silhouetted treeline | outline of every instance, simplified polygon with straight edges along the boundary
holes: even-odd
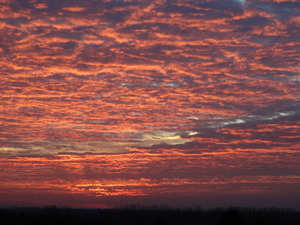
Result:
[[[172,209],[165,206],[152,206],[126,205],[125,206],[117,207],[113,209],[77,209],[66,207],[60,207],[52,206],[40,208],[36,207],[18,208],[4,208],[0,209],[0,225],[34,225],[38,224],[45,225],[66,225],[70,224],[75,225],[300,225],[300,211],[295,210],[290,208],[286,209],[278,208],[266,208],[260,209],[240,207],[219,208],[204,210],[200,207],[194,208]]]

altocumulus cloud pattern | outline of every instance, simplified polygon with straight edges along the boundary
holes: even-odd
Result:
[[[0,0],[0,158],[0,194],[6,203],[14,204],[31,193],[76,196],[84,196],[92,202],[100,196],[181,196],[252,195],[285,196],[287,188],[290,196],[299,196],[300,174],[299,159],[300,135],[300,2],[295,0],[222,0],[218,1],[204,0],[127,0],[122,1],[98,0],[77,1],[73,0]],[[32,198],[32,204],[41,204],[38,199]]]

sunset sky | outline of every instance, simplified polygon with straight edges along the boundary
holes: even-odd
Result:
[[[79,208],[82,201],[85,207],[105,207],[126,204],[162,204],[177,207],[193,207],[199,205],[205,208],[221,206],[287,207],[300,208],[300,0],[67,0],[0,0],[0,206],[25,206],[63,205]]]

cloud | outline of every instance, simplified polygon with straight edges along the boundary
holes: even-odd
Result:
[[[0,167],[5,180],[0,181],[8,187],[29,188],[41,190],[45,187],[89,195],[149,195],[160,192],[183,195],[188,189],[195,194],[211,193],[221,187],[228,187],[227,192],[236,188],[242,192],[272,190],[272,184],[298,184],[299,140],[299,29],[298,3],[290,1],[189,1],[170,2],[148,1],[87,1],[83,2],[75,1],[15,1],[11,4],[2,0],[0,24],[1,77],[0,84]],[[29,177],[25,183],[26,173]]]
[[[299,3],[290,1],[286,1],[282,2],[258,2],[250,4],[250,8],[251,7],[261,10],[262,10],[266,12],[274,14],[278,19],[286,19],[292,17],[290,16],[295,16],[299,13],[300,5]]]
[[[83,7],[79,7],[73,6],[75,7],[63,7],[62,9],[67,11],[76,12],[80,12],[85,10],[85,8]]]

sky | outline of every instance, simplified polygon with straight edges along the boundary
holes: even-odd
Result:
[[[198,205],[205,208],[222,206],[285,207],[300,208],[300,2],[296,0],[48,0],[0,0],[0,206],[23,206],[66,205],[73,207],[110,207],[128,204],[161,204],[173,207],[193,207]]]

